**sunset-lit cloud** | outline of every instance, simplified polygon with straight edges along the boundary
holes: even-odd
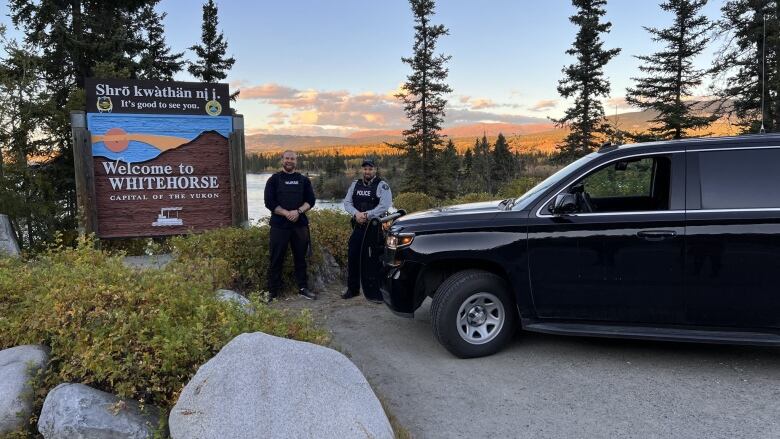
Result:
[[[293,96],[299,92],[294,89],[271,83],[272,84],[265,84],[257,86],[245,87],[241,88],[240,99],[273,99],[288,98]]]
[[[261,120],[257,120],[250,129],[283,134],[316,135],[346,135],[352,132],[366,130],[399,130],[408,127],[409,123],[403,110],[403,103],[395,96],[402,91],[402,86],[384,93],[370,92],[353,93],[343,90],[328,91],[309,89],[299,89],[272,83],[253,86],[244,86],[238,100],[257,101],[275,110]],[[445,125],[468,123],[502,122],[507,123],[531,123],[540,121],[540,119],[505,112],[512,108],[519,108],[519,104],[507,103],[498,103],[488,98],[474,98],[470,96],[449,97],[452,105],[446,109]],[[494,113],[486,110],[495,109]]]
[[[543,99],[545,100],[540,100],[535,103],[529,107],[529,110],[536,112],[548,111],[554,109],[558,103],[558,99]]]
[[[484,99],[476,99],[471,101],[471,108],[475,110],[477,110],[489,108],[493,108],[497,106],[495,102],[490,99],[486,99],[482,98]]]

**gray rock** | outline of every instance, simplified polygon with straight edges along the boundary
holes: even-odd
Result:
[[[340,279],[343,275],[343,271],[334,257],[327,249],[322,248],[323,259],[322,263],[315,267],[312,267],[310,274],[311,286],[315,291],[325,291],[328,285]]]
[[[131,439],[152,438],[161,418],[158,409],[148,405],[141,411],[137,402],[129,400],[123,400],[111,394],[97,390],[82,384],[61,384],[48,393],[38,423],[38,431],[47,439]]]
[[[200,367],[196,374],[183,390],[169,417],[170,432],[173,439],[264,438],[366,438],[381,439],[394,437],[392,429],[379,401],[367,381],[354,364],[343,355],[333,350],[312,344],[280,338],[257,332],[240,335],[227,344],[216,356]]]
[[[37,345],[24,345],[0,351],[0,436],[18,429],[25,425],[32,414],[34,391],[32,384],[33,374],[39,369],[45,367],[49,357],[49,352],[46,347]]]
[[[226,302],[232,302],[237,304],[245,313],[250,314],[254,313],[251,303],[247,298],[240,294],[232,290],[223,289],[219,289],[216,293],[216,298],[221,301]]]
[[[0,256],[4,256],[19,257],[21,254],[20,248],[16,240],[16,236],[12,227],[12,225],[8,217],[4,214],[0,214]]]

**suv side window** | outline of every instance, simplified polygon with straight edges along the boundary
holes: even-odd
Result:
[[[701,185],[701,209],[775,208],[780,208],[780,174],[777,169],[780,164],[780,147],[771,149],[744,149],[717,151],[705,151],[699,153],[699,170]]]
[[[669,210],[671,170],[671,159],[666,156],[650,156],[644,157],[630,158],[610,163],[592,172],[573,185],[571,192],[581,192],[581,212],[607,212],[656,211]]]

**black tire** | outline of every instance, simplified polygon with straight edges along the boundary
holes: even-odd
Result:
[[[441,344],[454,355],[461,358],[470,358],[491,355],[501,350],[516,332],[518,317],[517,310],[506,283],[501,277],[483,270],[470,269],[454,273],[441,284],[434,295],[430,311],[434,335]],[[491,333],[489,322],[479,324],[480,319],[473,320],[477,325],[460,324],[461,320],[472,315],[483,316],[484,304],[492,308],[490,312],[494,320],[502,323],[493,325]],[[488,335],[483,338],[480,331],[474,328],[480,328]],[[469,309],[476,310],[477,314],[468,314]],[[503,311],[503,319],[495,318]],[[500,301],[500,306],[492,303]]]

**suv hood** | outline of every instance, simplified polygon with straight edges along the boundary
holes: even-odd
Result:
[[[423,228],[431,228],[429,226],[452,224],[477,221],[490,219],[498,214],[501,200],[473,203],[450,206],[413,213],[402,217],[395,221],[393,225],[394,228],[418,228],[415,226],[427,226]]]

